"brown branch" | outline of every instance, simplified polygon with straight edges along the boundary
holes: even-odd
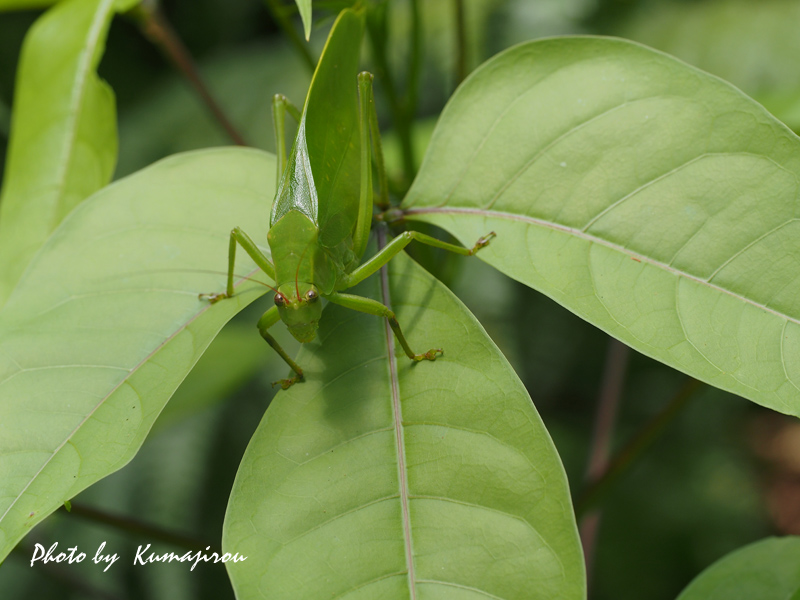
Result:
[[[167,58],[185,77],[201,99],[214,118],[220,125],[235,144],[243,146],[247,145],[243,137],[235,128],[211,93],[208,87],[203,80],[189,52],[158,6],[153,2],[143,2],[132,14],[136,17],[144,36],[160,49]]]
[[[600,478],[608,466],[610,447],[624,381],[629,359],[630,350],[626,345],[612,338],[609,344],[605,367],[599,395],[595,426],[586,475],[587,481],[593,482]],[[585,558],[587,577],[587,585],[590,580],[595,546],[600,520],[600,510],[585,515],[580,524],[579,530]]]
[[[133,535],[143,537],[149,540],[160,541],[178,547],[190,550],[195,550],[211,546],[213,551],[215,545],[186,534],[169,530],[153,524],[142,521],[123,515],[113,514],[82,504],[72,502],[69,514],[77,516],[93,522],[102,524]]]
[[[575,502],[575,512],[579,519],[598,502],[611,486],[615,482],[626,472],[638,457],[657,440],[668,424],[673,421],[687,403],[702,386],[701,382],[690,378],[680,389],[664,408],[635,435],[611,461],[604,472],[596,479],[588,485]]]

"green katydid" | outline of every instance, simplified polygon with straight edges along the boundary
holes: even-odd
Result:
[[[361,259],[366,247],[373,215],[372,155],[370,139],[371,131],[379,174],[384,182],[382,155],[372,92],[372,75],[366,72],[357,74],[357,87],[353,80],[358,72],[358,59],[364,24],[363,10],[347,9],[341,13],[334,24],[313,77],[302,113],[283,96],[276,95],[273,102],[279,184],[271,213],[268,239],[273,263],[265,256],[247,234],[237,227],[230,233],[229,264],[226,292],[219,294],[202,294],[213,302],[232,296],[236,245],[240,245],[275,283],[275,306],[266,311],[257,324],[260,333],[294,371],[294,376],[280,382],[284,389],[303,378],[303,372],[269,333],[268,329],[282,319],[298,342],[305,343],[314,340],[322,309],[321,298],[355,310],[387,318],[396,337],[408,357],[415,361],[435,359],[442,349],[432,349],[419,354],[412,351],[401,330],[393,312],[378,301],[342,292],[376,272],[413,240],[469,256],[489,242],[494,232],[482,238],[469,250],[414,231],[407,231],[394,238],[372,258],[361,264]],[[298,121],[298,129],[288,161],[285,154],[284,123],[287,111]]]

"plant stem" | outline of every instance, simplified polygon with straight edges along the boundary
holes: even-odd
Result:
[[[420,13],[418,0],[411,0],[411,10],[412,24],[410,42],[409,62],[407,73],[407,86],[405,100],[402,106],[403,119],[399,128],[400,138],[402,143],[405,178],[410,185],[416,175],[416,163],[414,153],[412,134],[412,127],[418,104],[418,93],[421,68],[422,38]]]
[[[421,71],[422,39],[422,30],[419,4],[419,0],[411,0],[411,10],[412,26],[411,30],[409,60],[407,75],[407,88],[405,104],[405,109],[406,115],[410,122],[412,121],[416,110],[418,99],[419,80]]]
[[[198,94],[215,119],[226,132],[230,139],[237,145],[246,146],[247,144],[220,107],[204,82],[189,52],[160,9],[154,2],[143,2],[140,6],[133,10],[132,14],[136,17],[144,36],[160,49],[168,59],[186,78]]]
[[[178,547],[190,550],[195,550],[205,548],[210,545],[214,551],[214,545],[185,534],[168,530],[158,526],[125,516],[112,514],[78,503],[72,502],[69,514],[81,517],[87,520],[106,525],[133,535],[145,537],[149,540],[160,541]]]
[[[388,24],[386,11],[387,3],[375,5],[368,14],[368,32],[372,46],[376,72],[385,95],[400,144],[404,181],[399,190],[400,195],[404,194],[416,174],[415,160],[412,139],[412,126],[417,107],[418,95],[418,87],[421,63],[421,24],[418,0],[411,0],[412,27],[411,29],[409,58],[405,96],[401,99],[392,76],[387,56]]]
[[[702,386],[701,382],[690,378],[686,382],[664,408],[636,434],[612,460],[605,471],[582,492],[575,503],[575,512],[579,519],[599,501],[616,481],[628,470],[633,462],[656,440],[666,427],[680,412],[686,404]]]
[[[316,67],[316,62],[311,54],[308,46],[297,31],[288,17],[283,7],[277,0],[264,0],[266,7],[275,21],[287,36],[292,44],[299,53],[312,74]]]
[[[608,352],[598,400],[598,405],[593,436],[586,475],[586,479],[591,483],[600,478],[607,468],[609,459],[611,442],[630,353],[628,346],[612,338],[609,343]],[[579,528],[586,563],[587,583],[591,580],[591,570],[597,534],[600,522],[600,510],[584,515]]]
[[[466,50],[467,46],[466,37],[465,9],[464,0],[454,0],[456,29],[456,57],[455,84],[456,88],[465,78],[467,73],[466,56]]]

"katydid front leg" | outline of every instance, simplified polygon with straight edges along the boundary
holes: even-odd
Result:
[[[295,372],[295,376],[277,381],[272,383],[272,385],[280,384],[282,389],[286,390],[292,385],[303,379],[303,371],[291,358],[280,345],[275,338],[268,333],[268,329],[278,322],[280,318],[277,306],[274,306],[266,311],[259,320],[257,326],[260,333],[263,338],[279,355],[289,366]]]
[[[335,292],[327,296],[327,300],[340,305],[361,312],[387,318],[391,328],[407,356],[414,361],[429,360],[433,361],[438,354],[443,354],[443,349],[432,349],[424,353],[418,354],[413,352],[401,330],[398,322],[393,311],[381,303],[375,300],[355,295]]]
[[[207,299],[213,304],[223,299],[232,297],[234,293],[233,282],[237,242],[241,246],[260,268],[274,281],[276,276],[274,266],[244,231],[237,227],[230,232],[228,272],[226,291],[222,293],[199,294],[200,299]],[[280,383],[284,390],[304,377],[302,370],[288,355],[275,339],[266,331],[280,319],[277,307],[272,307],[259,319],[258,328],[261,335],[296,374],[294,377],[278,381],[272,384]]]
[[[200,298],[207,298],[213,303],[233,295],[233,276],[237,241],[241,245],[259,267],[274,281],[276,276],[274,266],[270,261],[258,248],[249,236],[237,226],[231,232],[229,251],[228,279],[225,293],[201,294]],[[281,94],[274,94],[272,102],[272,112],[275,134],[277,165],[276,184],[280,179],[286,164],[285,121],[287,111],[299,124],[301,116],[299,109],[285,96]]]
[[[223,299],[232,297],[234,293],[233,284],[236,250],[237,243],[241,246],[253,260],[259,268],[265,272],[270,279],[275,280],[275,271],[274,266],[258,247],[252,239],[237,226],[231,231],[229,245],[228,270],[226,290],[224,293],[203,293],[198,296],[202,299],[208,299],[213,304]]]
[[[382,249],[370,259],[359,266],[346,277],[341,290],[354,286],[376,272],[411,242],[415,240],[421,243],[467,256],[472,256],[479,250],[488,245],[490,241],[496,235],[493,231],[479,239],[471,249],[439,240],[431,236],[415,231],[405,231],[393,239]]]

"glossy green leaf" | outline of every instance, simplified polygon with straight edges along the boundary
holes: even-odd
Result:
[[[431,222],[445,228],[467,246],[493,229],[498,237],[477,256],[517,280],[539,290],[637,350],[704,381],[784,413],[800,414],[800,220],[797,198],[800,174],[800,145],[796,136],[758,105],[730,85],[667,56],[634,43],[604,38],[561,38],[528,43],[502,53],[475,72],[456,93],[443,113],[418,177],[403,204],[409,218]]]
[[[800,600],[800,537],[793,536],[781,538],[768,538],[740,549],[726,556],[701,573],[679,596],[677,600]]]
[[[305,38],[308,42],[310,38],[312,23],[312,0],[295,0],[300,14],[303,25]]]
[[[266,290],[264,286],[244,281],[234,299],[212,305],[197,294],[224,290],[229,232],[234,225],[247,225],[255,241],[266,247],[267,218],[274,187],[275,158],[259,151],[243,149],[218,149],[174,156],[99,191],[73,211],[41,249],[0,314],[0,561],[30,528],[84,488],[123,466],[136,452],[165,403],[226,321]],[[236,273],[248,273],[256,268],[243,252]],[[218,276],[197,269],[222,271]]]
[[[451,292],[402,253],[390,262],[388,283],[376,274],[354,290],[391,305],[413,348],[443,347],[445,354],[434,362],[411,363],[396,344],[385,320],[329,304],[321,320],[318,340],[303,346],[297,361],[305,370],[307,380],[276,396],[247,449],[234,484],[223,533],[223,551],[248,556],[246,562],[226,563],[238,598],[280,600],[449,598],[568,599],[585,597],[584,567],[565,475],[554,446],[521,382],[477,321]]]
[[[27,35],[20,60],[11,123],[11,135],[0,205],[0,307],[4,304],[32,257],[65,216],[79,203],[110,181],[117,155],[116,115],[113,92],[97,75],[96,68],[102,55],[108,27],[115,11],[128,9],[137,2],[130,0],[69,0],[54,6],[37,21]]]

